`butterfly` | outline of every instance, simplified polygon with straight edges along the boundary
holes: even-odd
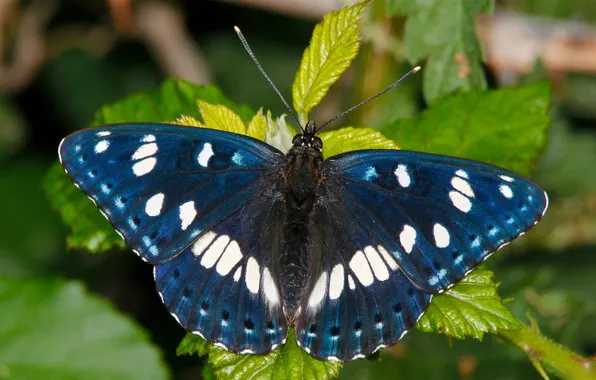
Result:
[[[285,343],[290,327],[294,327],[298,344],[304,350],[319,359],[347,361],[367,356],[380,349],[395,344],[422,316],[434,295],[448,289],[497,250],[539,222],[549,204],[546,193],[528,179],[510,171],[484,163],[459,158],[402,150],[357,150],[324,159],[315,123],[308,122],[286,153],[254,138],[219,130],[154,123],[130,123],[97,127],[75,132],[60,142],[59,159],[70,178],[98,207],[124,240],[142,259],[152,265],[157,290],[168,311],[185,329],[235,353],[264,354]]]

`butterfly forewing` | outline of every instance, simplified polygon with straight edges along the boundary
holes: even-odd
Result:
[[[176,255],[207,229],[242,206],[255,195],[257,184],[264,170],[278,164],[284,158],[281,153],[268,145],[247,137],[220,131],[160,124],[129,124],[83,130],[64,139],[59,151],[62,164],[73,181],[93,200],[131,248],[147,261],[154,263],[166,261]]]
[[[432,292],[440,291],[454,284],[491,254],[536,224],[545,212],[548,202],[546,194],[536,185],[527,179],[509,171],[490,165],[462,159],[421,153],[392,150],[352,152],[331,158],[325,162],[331,172],[341,175],[341,193],[353,219],[368,227],[374,235],[392,255],[409,279],[422,289]]]

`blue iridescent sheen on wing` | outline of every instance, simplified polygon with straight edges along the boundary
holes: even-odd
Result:
[[[409,279],[420,288],[430,292],[441,291],[453,285],[491,254],[536,224],[544,214],[548,204],[547,196],[537,185],[525,178],[507,170],[483,163],[451,157],[395,150],[354,151],[333,157],[325,162],[330,171],[342,176],[342,193],[352,218],[371,228],[375,236],[391,253]]]
[[[248,137],[220,131],[200,128],[175,126],[164,124],[125,124],[83,130],[67,137],[62,143],[59,151],[62,164],[73,181],[93,200],[130,247],[149,263],[156,263],[169,260],[190,244],[198,235],[243,205],[254,196],[258,181],[264,170],[279,164],[283,157],[281,153],[268,145]]]
[[[318,358],[345,361],[367,356],[381,348],[393,345],[417,322],[429,305],[431,294],[420,290],[406,277],[397,264],[374,235],[374,229],[354,221],[336,183],[330,179],[313,214],[313,226],[310,240],[314,243],[311,248],[312,261],[307,296],[301,305],[301,313],[296,322],[297,341],[307,351]]]
[[[88,129],[78,132],[64,139],[59,149],[62,164],[70,177],[94,202],[131,248],[145,260],[153,265],[157,288],[167,309],[186,329],[234,352],[259,353],[270,351],[286,340],[287,322],[282,310],[280,298],[274,299],[280,287],[279,260],[275,261],[276,236],[259,231],[275,231],[264,227],[280,216],[281,201],[272,195],[266,205],[253,201],[268,192],[284,158],[282,153],[264,143],[248,137],[215,130],[158,124],[125,124]]]
[[[281,285],[279,266],[279,254],[282,242],[274,237],[279,236],[281,224],[275,222],[283,213],[282,204],[273,197],[267,205],[262,205],[258,202],[251,202],[205,233],[173,260],[155,266],[154,273],[157,289],[165,305],[186,330],[202,336],[212,342],[234,352],[243,353],[265,353],[284,343],[287,336],[287,320],[282,310]],[[267,190],[263,188],[263,195],[267,195]]]
[[[154,267],[155,284],[165,306],[186,330],[200,335],[219,346],[238,353],[265,353],[285,342],[289,324],[295,323],[298,344],[315,357],[343,361],[363,357],[397,342],[424,314],[433,294],[451,287],[491,254],[536,224],[548,206],[547,196],[536,184],[510,171],[479,162],[429,154],[392,150],[355,151],[323,160],[313,123],[301,137],[295,139],[293,148],[286,156],[264,143],[248,137],[221,131],[164,124],[125,124],[82,130],[64,139],[59,149],[62,165],[78,187],[90,197],[131,248]]]

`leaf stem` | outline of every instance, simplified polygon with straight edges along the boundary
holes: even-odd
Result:
[[[594,361],[576,354],[567,348],[541,335],[536,326],[530,327],[523,325],[521,329],[514,331],[508,331],[500,330],[499,335],[508,340],[524,351],[540,373],[540,363],[545,364],[551,371],[564,378],[581,380],[596,379],[596,366]]]

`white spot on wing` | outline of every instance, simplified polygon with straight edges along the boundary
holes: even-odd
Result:
[[[503,175],[498,176],[503,180],[511,183],[512,182],[515,180],[511,177]]]
[[[279,292],[271,275],[268,268],[264,268],[263,273],[263,292],[266,298],[271,305],[275,305],[279,304],[280,300]]]
[[[209,268],[213,267],[224,251],[228,245],[230,239],[228,235],[220,235],[209,247],[205,252],[201,259],[200,263],[204,268]]]
[[[311,308],[315,308],[322,302],[324,298],[326,293],[327,283],[327,272],[323,272],[317,281],[309,297],[308,302],[308,306]]]
[[[250,257],[246,265],[246,270],[245,279],[247,287],[251,293],[256,294],[259,292],[260,278],[260,269],[258,263],[254,257]]]
[[[349,288],[352,290],[356,289],[355,288],[355,284],[353,278],[350,274],[348,274],[348,278]]]
[[[94,150],[96,154],[102,153],[106,151],[108,148],[110,144],[109,141],[105,140],[101,140],[95,145]]]
[[[411,179],[407,171],[407,167],[404,165],[400,164],[397,168],[394,173],[396,176],[399,184],[403,187],[407,187],[411,184]]]
[[[433,233],[435,241],[436,246],[439,248],[444,248],[448,246],[450,242],[450,237],[449,233],[445,227],[438,223],[436,223],[433,228]]]
[[[502,194],[505,198],[511,199],[513,197],[513,193],[511,187],[507,185],[503,184],[499,186],[499,189]]]
[[[111,132],[107,131],[101,131],[96,134],[96,136],[101,137],[103,137],[111,135]]]
[[[141,176],[146,174],[152,171],[155,166],[157,162],[156,158],[154,157],[150,157],[145,159],[134,164],[132,168],[135,175],[137,176]]]
[[[233,276],[234,281],[237,282],[238,282],[241,276],[242,271],[242,267],[238,267]]]
[[[139,160],[153,155],[158,151],[158,147],[156,143],[148,143],[150,144],[145,144],[140,146],[131,157],[132,160]]]
[[[181,229],[185,231],[193,221],[197,214],[197,212],[194,206],[194,201],[189,201],[180,206],[179,211],[179,215],[181,222]]]
[[[156,140],[155,136],[150,134],[151,135],[145,135],[142,139],[141,141],[146,143],[155,142]]]
[[[389,277],[389,273],[387,268],[379,254],[376,249],[371,246],[364,247],[364,252],[376,278],[381,281],[386,281]]]
[[[160,214],[163,203],[165,197],[163,193],[159,193],[154,195],[146,202],[145,210],[146,214],[153,217],[158,215]]]
[[[470,199],[463,195],[459,192],[455,191],[450,191],[449,196],[454,206],[460,210],[461,211],[465,213],[469,212],[472,206]]]
[[[463,178],[469,179],[467,178],[469,178],[467,172],[463,170],[460,169],[455,172],[455,174]]]
[[[194,255],[198,257],[202,254],[204,250],[208,247],[217,235],[213,232],[211,231],[207,231],[194,243],[191,249]]]
[[[330,276],[329,295],[329,299],[334,300],[338,298],[341,294],[343,290],[345,282],[344,272],[344,268],[342,264],[337,264],[333,269]]]
[[[402,246],[407,253],[411,253],[416,240],[416,231],[412,226],[408,225],[404,225],[404,227],[399,237],[400,237],[400,242]]]
[[[461,178],[457,176],[454,176],[451,181],[451,184],[453,187],[455,189],[467,196],[473,198],[475,195],[470,185],[466,180]]]
[[[393,258],[389,253],[383,246],[379,245],[377,249],[381,254],[389,266],[392,270],[397,270],[399,266]]]
[[[362,251],[357,251],[353,256],[350,261],[349,265],[351,269],[358,279],[364,286],[368,286],[372,284],[374,280],[373,275],[369,266],[368,261]]]
[[[208,166],[209,159],[214,155],[214,153],[212,149],[212,145],[209,143],[205,143],[202,150],[201,151],[198,156],[198,162],[201,166],[206,167]]]
[[[236,265],[243,257],[241,250],[237,242],[234,240],[229,243],[218,262],[216,268],[217,272],[221,275],[227,275]]]

